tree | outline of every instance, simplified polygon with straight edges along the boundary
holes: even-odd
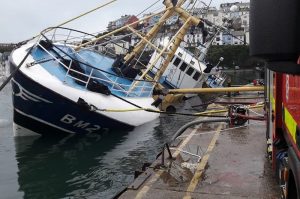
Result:
[[[222,66],[229,67],[234,67],[234,65],[237,65],[241,67],[249,67],[248,63],[247,65],[249,58],[250,60],[249,53],[249,46],[243,45],[221,45],[217,46],[211,46],[209,50],[207,55],[206,60],[215,65],[219,62],[219,58],[223,56],[224,60],[221,64]]]

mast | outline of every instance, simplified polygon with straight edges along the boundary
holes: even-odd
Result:
[[[169,0],[165,0],[165,4],[170,11],[170,12],[166,11],[156,26],[155,25],[147,35],[147,39],[151,38],[157,33],[159,29],[163,24],[165,20],[176,13],[178,14],[181,19],[185,22],[168,44],[164,48],[159,54],[158,57],[162,56],[163,54],[167,55],[159,70],[156,74],[154,78],[155,82],[159,80],[167,68],[171,60],[174,55],[180,44],[190,27],[194,25],[197,26],[204,26],[203,22],[199,19],[191,15],[181,7],[185,2],[187,0],[180,0],[175,6]],[[145,41],[141,40],[139,44],[135,47],[132,53],[125,57],[126,63],[129,63],[134,57],[137,53],[141,51],[142,47],[146,45]],[[140,79],[143,79],[147,74],[153,67],[160,58],[156,58],[155,60],[141,76]],[[132,85],[132,89],[136,86],[137,82]]]
[[[132,51],[131,53],[127,54],[124,58],[125,62],[123,63],[128,64],[129,64],[132,59],[138,54],[140,53],[147,43],[147,41],[151,41],[151,39],[153,39],[164,24],[166,20],[174,14],[175,10],[175,8],[171,0],[165,0],[164,3],[166,6],[166,10],[162,16],[159,20],[157,24],[155,24],[152,28],[147,34],[135,47]]]
[[[204,24],[200,19],[195,17],[191,15],[181,7],[187,0],[163,0],[166,7],[165,10],[157,14],[153,14],[123,27],[106,34],[98,37],[88,42],[82,44],[76,47],[75,50],[78,50],[83,47],[89,45],[95,44],[102,39],[113,35],[118,32],[125,30],[129,30],[134,34],[141,38],[140,42],[134,47],[132,51],[125,56],[123,66],[130,69],[130,63],[136,56],[142,52],[146,45],[149,45],[153,48],[159,53],[159,57],[165,56],[165,59],[156,75],[155,74],[154,80],[157,81],[159,80],[165,71],[179,46],[190,27],[194,25],[202,27]],[[152,44],[151,41],[157,34],[164,24],[166,20],[176,14],[185,22],[182,26],[177,32],[166,46],[162,49]],[[144,38],[137,30],[134,30],[131,26],[145,20],[157,15],[162,13],[162,16],[157,23],[151,29]],[[141,76],[140,79],[144,78],[157,62],[160,58],[156,58],[154,62],[147,68]],[[132,90],[138,82],[139,81],[135,81],[131,88]]]

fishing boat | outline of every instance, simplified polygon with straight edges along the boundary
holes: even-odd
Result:
[[[212,34],[212,36],[206,40],[204,38],[204,43],[197,47],[196,46],[198,56],[192,53],[188,50],[182,47],[178,47],[171,60],[167,68],[160,79],[160,83],[165,87],[170,89],[187,88],[202,88],[204,83],[206,87],[222,87],[226,79],[226,74],[218,69],[218,65],[225,59],[221,56],[219,62],[214,66],[211,64],[205,62],[205,57],[208,51],[211,46],[213,41],[218,33],[218,30]],[[159,71],[161,67],[160,63],[163,61],[163,57],[159,57],[159,54],[156,50],[149,61],[150,65],[154,62],[154,66],[150,72],[154,75]],[[161,43],[164,47],[169,42],[167,38],[166,40]],[[155,62],[156,58],[159,61]]]
[[[225,59],[221,56],[218,63],[215,66],[205,61],[205,57],[215,38],[218,34],[220,30],[217,29],[208,36],[203,38],[203,43],[194,49],[195,53],[192,53],[184,47],[179,46],[159,81],[164,88],[169,89],[201,88],[205,87],[208,88],[213,88],[222,87],[228,76],[223,71],[219,70],[218,65]],[[173,112],[180,110],[201,111],[205,110],[207,103],[217,97],[217,94],[190,94],[182,95],[182,94],[173,98],[171,103],[167,102],[162,103],[161,109]],[[152,78],[161,68],[161,64],[164,60],[164,57],[159,56],[159,51],[154,51],[147,67],[153,65],[152,69],[148,72]],[[169,38],[164,38],[160,45],[166,47],[169,42]]]
[[[160,12],[161,18],[150,30],[146,35],[142,36],[140,32],[131,26],[158,14],[149,15],[145,18],[106,34],[99,34],[95,35],[72,29],[59,26],[47,28],[36,37],[13,51],[10,57],[11,70],[16,72],[12,81],[14,116],[14,131],[16,135],[42,134],[59,134],[70,133],[79,134],[99,132],[109,129],[129,129],[144,124],[157,118],[159,114],[154,102],[153,95],[154,90],[163,87],[160,83],[165,78],[164,74],[176,52],[181,42],[189,27],[194,25],[203,26],[204,22],[197,18],[192,16],[182,8],[185,0],[178,1],[164,0],[166,10]],[[140,37],[141,41],[129,52],[123,57],[112,55],[108,49],[104,52],[96,51],[100,47],[106,49],[107,44],[115,42],[112,36],[122,30],[127,30]],[[155,46],[151,40],[167,19],[177,13],[184,22],[182,26],[166,46]],[[152,56],[152,61],[146,66],[141,63],[139,58],[147,46],[159,53]],[[160,58],[161,64],[158,70],[153,72],[153,68]],[[197,82],[199,72],[191,77]],[[208,67],[201,66],[204,71]],[[148,74],[152,70],[152,77]],[[188,68],[186,73],[190,73]],[[191,87],[189,83],[185,85]]]
[[[157,113],[150,112],[134,111],[120,113],[104,111],[105,110],[118,108],[123,110],[137,108],[150,108],[155,110],[155,107],[151,106],[153,102],[152,95],[153,86],[152,82],[140,81],[134,90],[130,90],[132,79],[117,76],[111,69],[114,60],[106,56],[91,50],[86,49],[75,52],[73,46],[47,41],[48,37],[44,35],[35,43],[29,43],[15,50],[11,55],[11,67],[16,67],[24,56],[29,53],[26,63],[21,67],[12,80],[14,113],[14,121],[16,130],[22,128],[39,133],[49,132],[56,133],[88,133],[100,131],[107,128],[127,129],[150,121],[158,117]]]

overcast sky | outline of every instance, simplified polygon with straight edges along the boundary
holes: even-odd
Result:
[[[0,5],[1,9],[0,14],[0,43],[17,42],[30,38],[38,33],[42,30],[48,27],[57,25],[82,13],[92,9],[100,5],[110,1],[111,0],[0,0]],[[137,14],[158,0],[119,0],[86,17],[83,18],[76,23],[69,24],[68,27],[76,28],[86,32],[92,32],[90,33],[98,32],[105,29],[109,21],[116,19],[125,14]],[[212,5],[218,7],[220,3],[242,1],[244,2],[249,0],[212,0]],[[159,8],[162,4],[160,3],[155,6],[151,9]],[[211,1],[209,0],[202,0],[207,4]]]

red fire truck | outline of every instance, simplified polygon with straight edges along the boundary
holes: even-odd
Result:
[[[250,55],[261,58],[266,61],[266,104],[265,109],[268,117],[266,134],[269,157],[270,157],[275,175],[278,179],[282,192],[282,198],[296,199],[300,199],[300,0],[250,0]]]

